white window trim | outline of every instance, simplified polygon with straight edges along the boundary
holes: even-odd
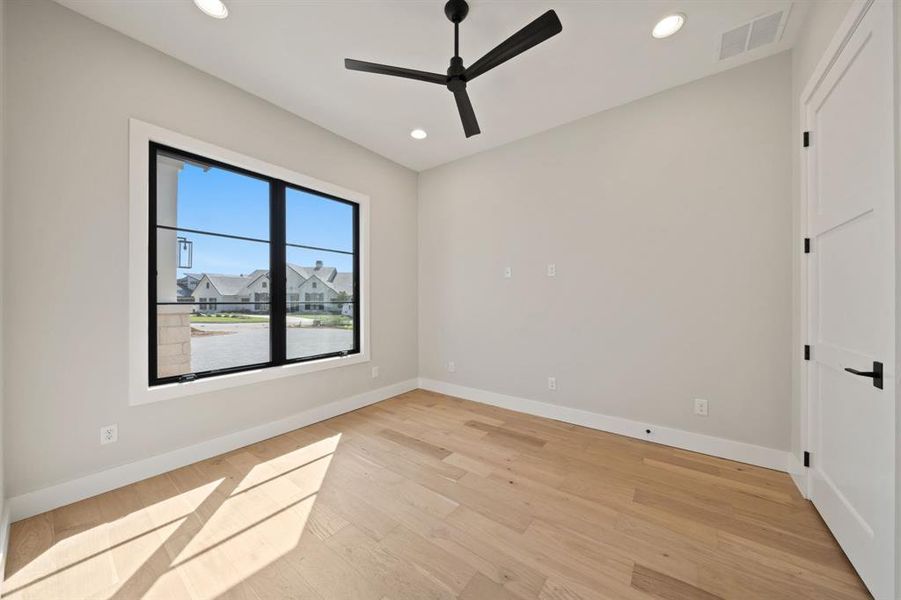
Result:
[[[318,371],[368,362],[370,358],[369,263],[369,197],[364,194],[274,165],[209,143],[135,119],[130,119],[129,126],[130,161],[129,166],[129,404],[138,405],[193,395]],[[151,141],[159,143],[354,202],[359,206],[359,280],[361,301],[358,308],[360,320],[360,353],[345,357],[334,357],[200,379],[189,382],[168,384],[151,387],[149,383],[148,320],[149,176],[149,145]]]

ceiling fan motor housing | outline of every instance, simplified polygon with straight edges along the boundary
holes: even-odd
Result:
[[[447,88],[452,92],[466,88],[465,76],[465,70],[462,58],[458,56],[453,56],[450,61],[450,65],[447,71],[448,80],[447,83]]]
[[[460,23],[466,18],[469,9],[468,4],[465,0],[449,0],[445,5],[444,10],[447,17],[450,21],[456,24]]]

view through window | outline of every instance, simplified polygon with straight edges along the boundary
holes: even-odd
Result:
[[[154,384],[182,381],[231,372],[359,352],[358,302],[358,205],[178,150],[151,144],[151,239],[150,382]]]

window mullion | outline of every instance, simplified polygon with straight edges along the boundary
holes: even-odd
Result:
[[[287,302],[286,289],[286,190],[285,183],[274,179],[270,184],[270,291],[271,295],[270,314],[271,361],[277,365],[286,363],[286,338],[287,334],[286,321]]]
[[[361,331],[361,322],[360,307],[362,306],[361,299],[360,276],[360,216],[359,205],[353,205],[353,279],[352,298],[354,303],[353,308],[353,347],[356,352],[362,352],[360,337]],[[368,298],[364,301],[369,302]]]
[[[158,378],[158,360],[157,299],[157,208],[156,202],[157,188],[157,149],[154,143],[150,141],[149,146],[148,200],[149,208],[148,252],[148,354],[149,382],[155,382]]]

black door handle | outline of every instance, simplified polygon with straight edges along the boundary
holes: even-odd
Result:
[[[844,370],[855,375],[859,376],[872,378],[874,387],[879,389],[883,389],[883,363],[873,361],[873,370],[867,372],[858,370],[851,368],[845,368]]]

